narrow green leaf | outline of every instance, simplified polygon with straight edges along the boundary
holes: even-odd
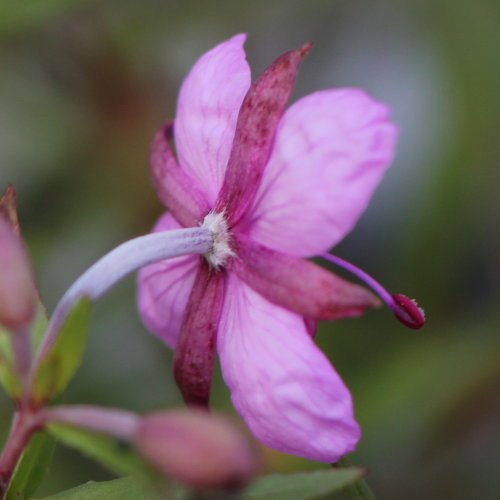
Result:
[[[316,500],[324,498],[328,495],[341,490],[347,486],[354,483],[363,477],[365,473],[363,469],[355,467],[348,468],[321,470],[291,474],[274,474],[261,477],[248,486],[241,495],[241,500]]]
[[[51,423],[45,428],[53,435],[67,445],[76,449],[115,472],[119,474],[149,474],[149,469],[147,466],[137,454],[129,443],[106,435],[85,430],[75,426],[59,423]]]
[[[11,333],[0,327],[0,382],[10,397],[17,400],[21,395],[22,391],[21,385],[15,370],[14,365],[13,355],[11,341]]]
[[[85,297],[78,301],[68,315],[54,344],[50,350],[42,360],[35,378],[34,397],[36,404],[49,400],[64,390],[80,363],[85,349],[88,325],[91,308],[91,301]]]
[[[6,500],[11,500],[28,499],[32,497],[46,473],[52,457],[55,441],[51,436],[44,432],[40,432],[33,437],[23,454],[21,459],[16,468],[7,493]]]
[[[153,492],[150,486],[133,477],[125,477],[109,481],[97,482],[90,482],[71,489],[39,500],[159,500],[158,496]],[[168,500],[168,498],[163,497],[162,500]]]

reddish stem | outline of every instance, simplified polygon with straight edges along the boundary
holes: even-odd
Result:
[[[7,492],[10,481],[21,456],[34,432],[39,429],[37,415],[22,409],[15,413],[13,419],[9,435],[7,439],[6,444],[0,456],[0,500],[4,499]]]

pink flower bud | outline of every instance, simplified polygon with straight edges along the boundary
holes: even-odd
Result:
[[[37,294],[35,288],[30,262],[23,244],[10,223],[4,216],[0,214],[0,325],[14,331],[26,327],[32,320],[35,314]]]
[[[200,410],[175,410],[155,413],[143,419],[136,432],[134,440],[139,451],[144,457],[163,473],[196,488],[232,488],[244,485],[258,470],[258,463],[256,453],[244,436],[228,419]]]

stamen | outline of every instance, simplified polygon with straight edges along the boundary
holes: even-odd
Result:
[[[400,322],[412,329],[419,329],[425,324],[425,315],[424,310],[417,305],[416,301],[401,294],[391,294],[378,282],[372,277],[356,266],[336,256],[326,253],[319,256],[336,265],[345,269],[359,278],[379,296],[385,304],[389,307]]]

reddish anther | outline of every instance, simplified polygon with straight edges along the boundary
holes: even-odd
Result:
[[[393,294],[392,297],[398,307],[391,308],[396,317],[400,322],[409,327],[415,329],[419,329],[425,324],[425,315],[424,310],[417,305],[416,301],[401,294]]]

